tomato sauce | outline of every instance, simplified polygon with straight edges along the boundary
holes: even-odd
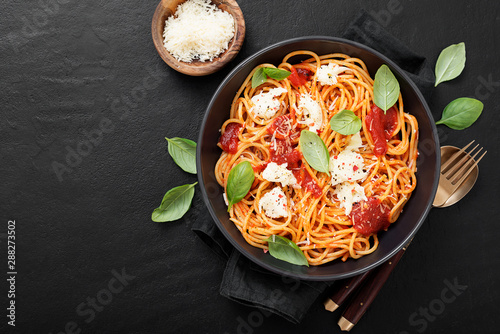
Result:
[[[287,169],[291,170],[297,180],[297,183],[308,191],[312,193],[315,198],[322,196],[322,190],[311,175],[307,171],[307,170],[301,167],[302,161],[302,155],[298,149],[294,145],[291,138],[293,138],[295,134],[300,132],[293,132],[290,136],[284,139],[279,139],[277,133],[275,141],[271,146],[271,154],[270,161],[279,164],[287,163]]]
[[[273,143],[271,146],[271,156],[270,160],[278,164],[288,163],[288,167],[289,166],[301,160],[302,155],[297,149],[292,146],[292,142],[289,138],[285,139],[276,139],[275,144]]]
[[[229,153],[233,154],[237,153],[239,140],[238,136],[242,125],[238,123],[230,123],[226,126],[225,130],[220,139],[220,142],[223,150]]]
[[[297,168],[294,168],[292,171],[299,184],[308,191],[312,193],[312,194],[315,198],[319,198],[322,194],[322,190],[319,186],[314,179],[305,168],[299,168],[301,167]]]
[[[388,140],[393,137],[395,131],[398,125],[398,113],[396,107],[392,107],[387,110],[387,111],[384,116],[384,128],[385,138]]]
[[[287,114],[283,115],[277,117],[268,128],[267,132],[275,135],[275,138],[282,139],[289,138],[293,140],[298,138],[300,134],[298,131],[293,131],[294,127],[292,125],[291,115]]]
[[[266,162],[261,162],[261,163],[255,166],[252,166],[252,169],[255,171],[253,172],[259,173],[261,172],[267,167],[268,163]]]
[[[398,120],[397,109],[394,107],[389,108],[386,113],[381,109],[375,105],[372,105],[371,111],[366,115],[366,122],[374,144],[374,153],[378,158],[387,152],[387,140],[393,136],[398,124]]]
[[[307,81],[308,81],[312,80],[313,74],[313,72],[307,69],[303,68],[299,68],[298,70],[297,68],[297,72],[299,76],[299,77],[303,78]]]
[[[288,77],[288,78],[293,85],[297,87],[304,85],[305,83],[311,79],[312,73],[312,72],[306,69],[301,69],[303,68],[296,69],[292,65],[291,69],[291,73]]]
[[[366,236],[388,228],[390,224],[389,219],[389,208],[381,203],[379,199],[375,197],[368,197],[367,201],[362,201],[354,204],[351,213],[351,219],[355,230]]]

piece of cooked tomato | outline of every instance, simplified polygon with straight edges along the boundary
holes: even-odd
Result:
[[[229,153],[234,154],[237,152],[238,148],[239,138],[238,138],[240,130],[242,127],[242,125],[238,123],[229,123],[226,127],[220,139],[220,142],[223,150]]]

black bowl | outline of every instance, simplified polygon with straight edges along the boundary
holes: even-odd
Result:
[[[255,263],[273,272],[302,279],[322,281],[339,279],[357,275],[373,268],[390,258],[411,240],[425,219],[432,205],[439,179],[440,157],[439,143],[435,124],[426,102],[418,89],[405,73],[392,61],[378,52],[361,44],[339,38],[315,36],[290,39],[270,46],[258,52],[244,61],[233,70],[220,85],[211,100],[204,117],[198,141],[197,156],[198,177],[205,202],[218,227],[235,248]],[[417,163],[417,186],[399,218],[388,230],[379,233],[380,244],[375,252],[356,260],[350,259],[344,262],[339,260],[318,266],[305,267],[293,265],[276,259],[261,249],[249,245],[229,218],[222,194],[223,190],[218,184],[214,175],[214,167],[221,153],[217,145],[220,134],[219,130],[224,121],[229,118],[230,106],[236,92],[252,69],[263,62],[278,65],[286,54],[297,50],[311,50],[320,55],[339,52],[358,58],[364,61],[372,77],[382,64],[387,64],[399,81],[406,111],[416,117],[419,123],[419,157]],[[293,63],[303,60],[298,57],[290,59]]]

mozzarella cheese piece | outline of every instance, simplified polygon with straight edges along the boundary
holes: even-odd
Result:
[[[337,185],[334,191],[334,194],[337,195],[337,198],[340,202],[340,206],[345,208],[346,215],[349,215],[351,213],[353,204],[359,202],[363,200],[367,200],[363,187],[358,184],[354,182],[344,182]]]
[[[266,216],[273,218],[288,217],[287,204],[286,196],[283,191],[280,187],[275,187],[269,192],[262,196],[259,202],[259,212],[263,209]]]
[[[270,162],[266,167],[261,176],[268,181],[273,182],[280,182],[283,187],[290,185],[292,186],[297,184],[297,180],[291,171],[287,169],[287,163],[279,165],[274,162]]]
[[[331,174],[331,185],[334,186],[347,181],[351,182],[365,179],[368,175],[368,171],[364,171],[365,167],[363,157],[358,153],[354,151],[363,145],[359,133],[351,136],[351,140],[345,149],[337,155],[330,157],[329,170]]]
[[[250,110],[253,113],[254,117],[269,119],[273,117],[280,108],[280,101],[277,99],[275,97],[287,92],[287,90],[283,88],[279,87],[280,88],[273,88],[267,92],[263,92],[259,94],[252,97],[251,100],[254,105]]]
[[[352,135],[348,144],[345,149],[346,150],[358,151],[359,148],[363,146],[362,141],[360,134],[360,132],[355,133],[357,134]]]
[[[349,150],[345,150],[336,155],[332,156],[330,159],[330,163],[329,167],[332,177],[331,181],[332,187],[342,182],[351,181],[349,182],[361,180],[367,177],[368,173],[367,171],[363,171],[364,165],[364,161],[362,157],[359,153]]]
[[[323,85],[333,85],[337,83],[337,78],[339,74],[347,70],[349,70],[349,68],[341,66],[338,65],[333,63],[329,63],[328,65],[322,65],[317,72],[317,81],[321,83]]]
[[[298,108],[299,108],[300,112],[304,117],[304,121],[300,122],[309,126],[309,131],[316,132],[321,129],[323,121],[323,116],[322,112],[321,107],[318,102],[312,99],[312,97],[308,94],[301,94]]]
[[[340,207],[344,207],[346,215],[350,214],[354,203],[364,200],[367,200],[363,187],[355,181],[364,180],[369,174],[368,169],[370,168],[365,167],[363,158],[360,154],[356,152],[359,148],[363,146],[362,140],[359,132],[353,135],[352,135],[348,144],[342,152],[330,158],[330,172],[332,176],[331,182],[332,186],[336,186],[334,192],[340,202]],[[367,171],[363,171],[364,167]]]

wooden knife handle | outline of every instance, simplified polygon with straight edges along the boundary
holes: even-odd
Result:
[[[369,270],[362,274],[346,279],[336,282],[334,286],[334,290],[329,298],[327,298],[324,302],[325,309],[331,312],[335,311],[365,280],[370,274],[374,270]]]
[[[386,281],[392,271],[403,255],[406,249],[406,247],[397,252],[394,256],[374,270],[370,278],[358,291],[344,311],[338,323],[342,331],[350,331],[363,315],[371,304]]]

